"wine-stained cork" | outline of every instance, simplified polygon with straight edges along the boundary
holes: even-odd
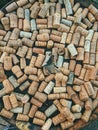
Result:
[[[12,66],[12,58],[10,56],[6,56],[4,59],[4,70],[9,71],[7,70],[11,70]]]
[[[23,73],[18,65],[16,65],[12,67],[12,71],[14,75],[15,74],[17,78],[21,77],[23,74]]]
[[[13,113],[9,111],[7,111],[7,110],[3,108],[0,113],[0,115],[6,118],[11,119],[13,117]]]
[[[30,86],[28,90],[28,92],[30,95],[34,95],[36,92],[38,88],[39,84],[38,82],[33,81]]]
[[[16,120],[23,121],[29,121],[29,117],[26,115],[22,114],[18,114]]]
[[[31,118],[33,118],[38,108],[37,106],[33,105],[32,106],[29,112],[28,116]]]
[[[52,124],[52,122],[51,118],[48,118],[44,125],[43,125],[41,129],[44,130],[49,130]]]
[[[35,117],[34,116],[33,123],[37,125],[42,126],[44,125],[45,121],[41,120],[43,119],[39,119]]]
[[[12,108],[9,96],[7,95],[2,97],[4,98],[3,99],[4,107],[6,110],[10,110]]]
[[[43,93],[41,93],[37,91],[38,92],[36,92],[34,97],[43,103],[47,100],[47,95]]]
[[[18,102],[16,97],[15,94],[12,93],[9,97],[12,107],[14,108],[18,107]]]
[[[26,115],[29,113],[30,107],[30,103],[28,102],[24,104],[23,114]]]

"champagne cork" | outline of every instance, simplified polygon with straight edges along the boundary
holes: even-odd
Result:
[[[26,115],[29,113],[30,107],[30,103],[28,102],[24,104],[23,114]]]
[[[83,114],[81,118],[84,122],[88,122],[92,112],[91,110],[85,110],[85,112]]]
[[[26,65],[26,61],[25,58],[20,58],[20,67],[21,69],[25,69]]]
[[[23,58],[23,56],[24,58],[28,50],[28,47],[24,46],[21,47],[19,47],[17,52],[16,55],[18,55],[18,56]]]
[[[34,47],[33,49],[33,53],[40,54],[44,54],[45,50],[42,48],[38,48]]]
[[[45,87],[44,91],[46,94],[50,94],[52,90],[53,89],[55,84],[53,83],[55,82],[50,81],[46,87]]]
[[[17,78],[21,77],[23,74],[23,73],[18,65],[16,65],[12,67],[12,71],[14,75],[15,74]]]
[[[72,39],[72,43],[77,46],[78,46],[80,38],[80,33],[75,32],[73,35]]]
[[[81,101],[87,101],[89,98],[88,94],[84,86],[85,85],[81,85],[81,91],[79,93],[79,97]]]
[[[84,59],[84,48],[80,47],[81,48],[77,48],[78,56],[77,54],[76,60],[81,61],[85,60]]]
[[[4,108],[7,110],[10,110],[12,108],[9,97],[8,95],[4,96],[3,97]]]
[[[84,85],[87,92],[89,96],[90,96],[94,95],[94,90],[92,84],[89,82],[85,82]]]
[[[20,84],[24,82],[26,79],[27,81],[27,75],[24,74],[22,77],[18,78],[17,82]]]
[[[10,83],[8,79],[4,79],[6,80],[3,80],[3,84],[5,91],[5,93],[9,93],[13,92],[14,88],[11,83]]]
[[[25,91],[30,85],[31,84],[27,81],[24,82],[24,83],[19,86],[20,91]]]
[[[37,61],[36,59],[35,65],[36,67],[41,68],[42,65],[45,58],[45,55],[41,54],[38,54]]]
[[[73,11],[76,12],[80,6],[80,3],[77,2],[73,7]]]
[[[43,41],[44,42],[49,40],[49,34],[48,33],[44,33],[42,34],[38,34],[37,37],[38,42],[39,41]]]
[[[93,107],[92,104],[93,106],[92,102],[93,103],[91,98],[89,98],[85,103],[85,109],[89,111],[90,109],[91,111]]]
[[[10,56],[6,56],[5,58],[4,56],[4,70],[9,71],[7,70],[11,70],[12,66],[12,58]]]
[[[10,14],[9,18],[10,16],[10,28],[17,28],[18,26],[18,19],[16,15],[14,14]]]
[[[32,106],[29,112],[28,116],[31,118],[33,118],[38,108],[37,106],[33,105]]]
[[[40,111],[38,111],[35,113],[35,117],[43,120],[44,122],[46,119],[46,117],[44,113]]]
[[[80,64],[76,64],[75,71],[74,71],[76,76],[79,76],[82,68],[82,65]]]
[[[48,117],[50,117],[53,113],[57,111],[57,107],[53,104],[52,105],[48,107],[45,111],[45,115]]]
[[[33,41],[27,38],[23,38],[22,41],[22,42],[25,46],[32,47],[34,43]]]
[[[43,126],[45,122],[41,119],[39,119],[35,117],[34,116],[33,123],[40,126]]]
[[[12,53],[13,54],[17,51],[14,49],[10,47],[6,46],[4,47],[0,47],[0,51],[3,52]]]
[[[61,103],[63,107],[66,107],[70,109],[72,104],[72,101],[69,101],[65,99],[60,99],[60,103]]]
[[[74,45],[75,44],[71,44],[67,46],[68,49],[71,54],[71,56],[73,56],[77,55],[77,51]]]
[[[72,126],[74,125],[74,123],[69,121],[64,121],[64,122],[60,124],[62,129],[67,129]]]
[[[39,81],[38,76],[34,75],[29,75],[29,79],[32,81],[40,82]]]
[[[30,86],[28,90],[28,92],[30,95],[34,95],[37,91],[39,84],[38,82],[33,81]]]
[[[78,105],[73,105],[71,109],[72,109],[72,112],[81,112],[82,109],[80,105],[76,104]]]
[[[10,22],[8,17],[4,17],[2,18],[1,19],[1,23],[3,24],[4,28],[6,31],[10,30]]]
[[[49,130],[52,124],[52,121],[49,117],[46,122],[44,124],[41,129],[44,130]]]
[[[49,4],[47,3],[45,3],[42,7],[38,14],[38,16],[42,17],[40,18],[45,18],[46,15],[49,9]]]
[[[10,54],[10,57],[12,57],[13,64],[15,65],[19,63],[19,60],[16,55],[12,54]]]
[[[28,3],[28,0],[22,0],[24,1],[21,0],[19,1],[17,1],[17,5],[20,7]]]
[[[14,108],[18,107],[18,102],[16,97],[15,94],[12,93],[9,97],[12,107]]]
[[[23,121],[29,121],[29,117],[26,115],[22,114],[18,114],[16,120]]]
[[[47,100],[47,95],[43,93],[41,93],[37,91],[38,92],[36,92],[34,97],[43,103]]]
[[[52,120],[52,121],[55,126],[65,121],[66,119],[62,113],[59,113],[59,114],[53,117]]]
[[[42,103],[38,100],[36,98],[32,97],[30,102],[34,105],[38,107],[41,107],[42,105]]]
[[[24,19],[24,9],[21,7],[20,6],[17,10],[17,14],[18,18],[23,19]]]
[[[8,13],[13,11],[17,9],[18,8],[18,4],[17,6],[16,2],[13,2],[10,4],[5,8]]]
[[[3,108],[0,113],[0,115],[6,118],[11,119],[13,117],[13,113],[9,111],[7,111],[7,110]]]
[[[21,31],[17,28],[15,28],[15,30],[14,28],[10,37],[11,40],[15,40],[18,39],[20,32]]]
[[[30,66],[26,66],[24,70],[25,74],[29,75],[33,74],[37,74],[37,68],[33,68]]]

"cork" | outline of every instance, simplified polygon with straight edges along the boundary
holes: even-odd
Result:
[[[77,54],[76,60],[81,61],[85,60],[84,59],[84,48],[80,47],[81,48],[77,48],[78,56]]]
[[[15,74],[17,78],[21,77],[23,74],[23,73],[18,65],[16,65],[12,67],[12,71],[14,75]]]
[[[30,66],[26,66],[24,70],[25,74],[29,75],[33,74],[37,74],[37,68],[33,68]]]
[[[73,122],[65,121],[62,123],[61,122],[61,127],[62,129],[66,129],[74,125]]]
[[[12,57],[13,64],[15,65],[19,63],[19,60],[15,54],[10,54],[10,57]]]
[[[20,91],[25,91],[30,85],[29,81],[25,81],[24,83],[19,86]]]
[[[31,118],[33,118],[38,108],[37,106],[33,105],[32,106],[29,112],[28,116]]]
[[[46,119],[46,117],[44,113],[40,111],[38,111],[35,113],[35,117],[36,117],[43,120],[44,122]]]
[[[23,58],[23,56],[24,58],[27,52],[28,48],[29,47],[23,46],[21,47],[19,47],[17,52],[16,55],[18,55],[18,56]]]
[[[28,3],[28,0],[25,0],[21,1],[17,1],[18,6],[20,7]]]
[[[73,56],[77,55],[77,51],[74,45],[72,44],[71,44],[67,46],[68,49],[71,54],[71,56]]]
[[[73,105],[71,109],[72,109],[72,112],[81,112],[82,109],[80,105],[76,104],[78,105]]]
[[[18,27],[21,31],[23,28],[23,19],[19,19],[18,22]]]
[[[38,82],[39,81],[38,76],[34,75],[29,75],[28,79],[32,80],[30,81],[34,81]]]
[[[69,66],[69,70],[72,71],[74,71],[76,63],[76,61],[74,60],[70,60]]]
[[[39,119],[35,117],[34,116],[33,123],[40,126],[43,126],[45,122],[41,119]]]
[[[7,110],[3,108],[0,113],[0,115],[6,118],[11,119],[13,117],[13,113],[9,111],[7,111]]]
[[[26,65],[26,61],[25,58],[20,58],[20,67],[21,69],[25,69]]]
[[[1,19],[1,23],[3,24],[4,28],[6,31],[10,30],[10,22],[8,17],[4,17],[2,18]]]
[[[85,110],[85,112],[83,114],[81,118],[84,122],[88,122],[89,119],[92,112],[91,110]]]
[[[10,56],[6,56],[5,58],[4,56],[4,70],[9,71],[7,70],[11,70],[12,66],[12,58]]]
[[[23,114],[26,115],[28,115],[30,108],[30,103],[28,102],[24,104]]]
[[[16,50],[11,47],[6,46],[4,47],[0,47],[0,51],[3,52],[5,52],[15,54]]]
[[[87,17],[86,16],[88,15],[88,8],[84,8],[82,12],[82,17],[83,19]]]
[[[76,12],[80,6],[80,3],[77,2],[73,7],[73,11]]]
[[[92,104],[93,106],[92,102],[93,103],[91,98],[89,98],[85,103],[85,109],[89,111],[90,109],[91,111],[93,107]]]
[[[19,83],[18,83],[16,78],[12,75],[12,77],[11,75],[8,79],[13,86],[15,88],[19,87]]]
[[[4,96],[3,97],[4,108],[7,110],[10,110],[12,107],[10,101],[10,99],[8,95]]]
[[[76,76],[79,76],[80,74],[80,73],[82,66],[81,64],[76,64],[75,71],[74,71]]]
[[[30,86],[28,90],[28,92],[30,95],[34,95],[37,91],[39,84],[38,82],[33,81]]]
[[[29,117],[26,115],[22,114],[18,114],[16,120],[23,121],[29,121]]]
[[[54,87],[54,82],[50,81],[48,85],[45,87],[44,91],[46,94],[50,94],[52,90]],[[43,83],[45,83],[44,81]]]
[[[60,103],[61,103],[63,107],[68,107],[70,110],[72,103],[72,101],[69,101],[65,99],[60,99]]]
[[[20,84],[24,82],[26,79],[27,81],[27,75],[24,74],[22,77],[18,78],[17,82]]]
[[[37,99],[33,97],[32,97],[30,102],[34,105],[38,107],[41,107],[42,105],[42,103]]]
[[[35,63],[35,66],[39,68],[41,67],[45,57],[45,55],[39,54]]]
[[[15,94],[12,93],[9,97],[11,104],[13,108],[18,107],[18,102],[16,97]]]
[[[10,16],[10,22],[11,20],[10,24],[10,28],[17,28],[18,24],[18,19],[16,15],[14,14],[10,14],[9,18]]]
[[[8,13],[13,11],[17,9],[18,8],[18,4],[17,6],[16,2],[13,2],[10,4],[5,8]]]
[[[31,97],[27,94],[25,94],[25,96],[24,94],[22,98],[21,96],[21,102],[24,104],[28,102],[30,98]]]
[[[0,11],[0,19],[4,16],[4,12],[2,11]]]
[[[52,122],[51,118],[48,118],[44,124],[41,129],[43,130],[47,130],[45,129],[49,130],[52,124]]]

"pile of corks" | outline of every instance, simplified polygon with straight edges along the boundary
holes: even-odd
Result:
[[[31,122],[34,124],[41,126],[41,130],[50,130],[50,128],[57,125],[61,125],[61,130],[75,130],[79,129],[82,125],[88,122],[93,112],[98,106],[98,9],[91,5],[87,8],[82,8],[80,3],[74,3],[74,0],[17,0],[19,1],[13,2],[6,7],[0,11],[0,77],[0,81],[3,86],[0,91],[0,98],[2,101],[2,108],[0,111],[0,116],[10,119],[14,119],[17,121]]]

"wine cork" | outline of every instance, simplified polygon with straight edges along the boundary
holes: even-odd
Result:
[[[30,62],[30,66],[33,68],[35,66],[36,56],[32,56]]]
[[[61,23],[67,25],[65,26],[70,26],[71,28],[72,24],[72,21],[70,20],[63,19],[62,18]]]
[[[43,120],[44,122],[46,120],[46,116],[43,112],[39,111],[38,110],[35,114],[35,118],[36,117]]]
[[[76,104],[78,105],[73,105],[71,109],[72,109],[72,112],[81,112],[82,109],[80,105]]]
[[[19,47],[17,52],[16,55],[18,55],[18,56],[23,58],[23,56],[24,58],[27,52],[28,48],[29,47],[23,46],[21,47]]]
[[[64,121],[64,122],[60,124],[62,129],[67,129],[72,126],[74,125],[74,123],[69,121]]]
[[[72,43],[77,46],[78,46],[79,41],[80,39],[80,35],[81,37],[80,33],[75,32],[73,35],[72,39]]]
[[[40,54],[44,54],[45,50],[42,48],[38,48],[34,47],[33,49],[33,53]]]
[[[89,98],[88,94],[84,86],[85,85],[81,85],[81,91],[79,93],[79,97],[81,101],[87,101]]]
[[[52,118],[53,123],[55,126],[65,121],[66,119],[62,113],[61,113],[57,115]]]
[[[74,91],[79,92],[80,92],[81,88],[82,87],[78,85],[74,85],[73,88]]]
[[[83,19],[87,17],[86,16],[88,15],[88,8],[84,8],[82,12],[82,17]]]
[[[17,1],[17,5],[20,7],[28,3],[28,0],[25,0],[21,1]]]
[[[68,32],[70,31],[70,27],[63,24],[60,24],[59,29],[58,27],[58,31],[63,32],[69,33]]]
[[[37,106],[33,105],[32,106],[29,112],[28,116],[31,118],[33,118],[38,108]]]
[[[4,56],[4,70],[9,71],[7,70],[11,70],[12,66],[12,58],[10,56],[6,56],[5,58]]]
[[[41,119],[39,119],[35,117],[34,116],[33,123],[40,126],[43,126],[45,122]]]
[[[60,99],[60,103],[61,103],[63,107],[68,107],[70,110],[72,103],[72,101],[69,101],[65,99]]]
[[[59,36],[58,36],[51,34],[50,37],[50,39],[56,42],[60,42],[61,41],[61,37]]]
[[[23,30],[27,32],[31,31],[30,30],[30,26],[31,28],[30,23],[30,21],[26,19],[24,19],[23,22]]]
[[[34,43],[33,41],[32,41],[27,38],[23,38],[22,40],[23,44],[29,47],[32,47]]]
[[[39,81],[38,76],[34,75],[29,75],[29,79],[32,81],[34,81],[38,82]]]
[[[14,14],[10,14],[9,18],[10,16],[10,28],[17,28],[18,26],[18,19],[16,15]]]
[[[8,78],[8,79],[15,89],[16,88],[19,86],[19,85],[15,77],[13,75]]]
[[[28,92],[30,95],[34,95],[36,92],[38,88],[39,84],[38,82],[33,81],[30,86],[28,90]]]
[[[20,6],[17,10],[17,14],[18,18],[23,19],[24,19],[24,9],[21,7]]]
[[[4,16],[4,12],[0,10],[0,19]]]
[[[50,117],[53,113],[57,111],[57,107],[53,104],[52,105],[48,107],[45,111],[45,115],[48,117]]]
[[[37,91],[38,92],[36,92],[34,97],[43,103],[47,100],[47,95],[43,93],[41,93]]]
[[[53,88],[54,93],[62,93],[66,92],[66,87],[54,87],[54,90]]]
[[[16,55],[12,54],[10,54],[10,57],[12,57],[13,64],[15,65],[19,63],[19,60]]]
[[[48,118],[44,125],[43,125],[41,129],[44,130],[49,130],[52,124],[52,120],[49,118]]]
[[[66,9],[67,15],[69,15],[73,14],[71,2],[68,0],[64,0],[64,2]]]
[[[80,74],[80,70],[81,72],[82,65],[78,64],[76,64],[75,71],[74,71],[76,76],[79,76]]]
[[[80,3],[77,2],[73,7],[73,11],[76,12],[80,6]]]
[[[98,27],[98,22],[95,21],[93,24],[92,30],[93,29],[95,31],[97,31]]]
[[[10,4],[5,8],[8,13],[13,11],[17,9],[18,8],[18,4],[17,6],[16,2],[13,2]]]
[[[7,110],[3,108],[0,113],[0,115],[6,118],[11,119],[13,117],[13,113],[9,111],[7,111]]]
[[[82,116],[81,118],[84,122],[88,122],[91,114],[93,112],[90,110],[85,110],[85,111]]]
[[[91,111],[93,107],[92,104],[93,106],[92,102],[93,103],[91,98],[89,98],[85,103],[85,109],[89,111],[90,109]]]
[[[24,104],[23,114],[26,115],[28,115],[30,108],[30,103],[28,102]]]
[[[96,20],[93,14],[92,13],[88,13],[88,18],[91,23],[94,23]]]
[[[14,28],[10,37],[11,40],[15,40],[18,39],[20,32],[21,31],[17,28],[15,28],[15,30]]]
[[[91,28],[93,24],[86,18],[84,20],[83,18],[83,23],[87,25],[88,28]]]
[[[42,103],[38,100],[36,98],[32,97],[30,102],[34,105],[38,107],[41,107],[42,105]]]
[[[18,27],[21,31],[23,28],[23,19],[18,19]]]
[[[9,93],[13,92],[14,88],[11,83],[10,83],[8,79],[4,79],[6,80],[3,80],[3,84],[5,92],[5,93]]]
[[[78,78],[75,78],[74,80],[74,84],[78,85],[82,85],[84,82],[84,81]]]
[[[23,73],[18,65],[16,65],[12,67],[12,71],[14,75],[15,74],[17,78],[21,77],[23,74]]]
[[[27,75],[24,74],[22,77],[18,78],[17,82],[20,84],[24,82],[26,79],[27,81]]]
[[[50,81],[46,87],[45,87],[44,91],[46,94],[50,94],[52,90],[54,87],[54,82]]]
[[[26,61],[25,58],[20,58],[20,67],[21,69],[25,69],[26,65]]]
[[[33,74],[37,74],[37,68],[33,68],[30,66],[26,66],[24,70],[25,74],[29,75]]]
[[[12,93],[9,97],[12,107],[14,108],[18,107],[18,102],[16,97],[15,94]]]
[[[17,51],[14,49],[10,47],[6,46],[4,47],[0,47],[0,51],[3,52],[12,53],[13,54]]]
[[[49,40],[49,34],[48,33],[44,33],[42,34],[38,34],[37,37],[38,42],[39,41],[43,41],[44,42]]]
[[[78,54],[76,49],[74,45],[72,44],[68,45],[67,47],[72,56],[74,56]]]
[[[78,25],[75,31],[78,32],[84,36],[87,36],[88,35],[88,31],[85,29],[79,26]]]
[[[9,97],[8,95],[4,96],[3,97],[4,108],[7,110],[10,110],[12,108]]]
[[[10,40],[8,42],[8,46],[11,47],[17,47],[15,48],[20,47],[22,46],[22,41],[19,39],[15,40]],[[13,38],[14,39],[14,35]]]
[[[39,68],[41,67],[43,62],[45,58],[45,55],[39,54],[35,63],[35,66]]]
[[[29,121],[29,117],[26,115],[22,114],[18,114],[16,120],[23,121]]]
[[[85,60],[84,59],[84,48],[80,47],[81,48],[77,48],[78,56],[77,54],[76,60],[81,61]]]
[[[24,104],[28,102],[30,98],[31,97],[27,94],[23,95],[21,98],[21,102]]]
[[[71,73],[69,74],[67,84],[72,85],[73,83],[74,77],[74,73],[73,72],[69,72]]]
[[[29,81],[25,81],[24,83],[19,86],[20,91],[25,91],[30,85]]]
[[[10,30],[10,22],[8,17],[4,17],[2,18],[1,19],[1,23],[3,24],[4,28],[6,31]]]

